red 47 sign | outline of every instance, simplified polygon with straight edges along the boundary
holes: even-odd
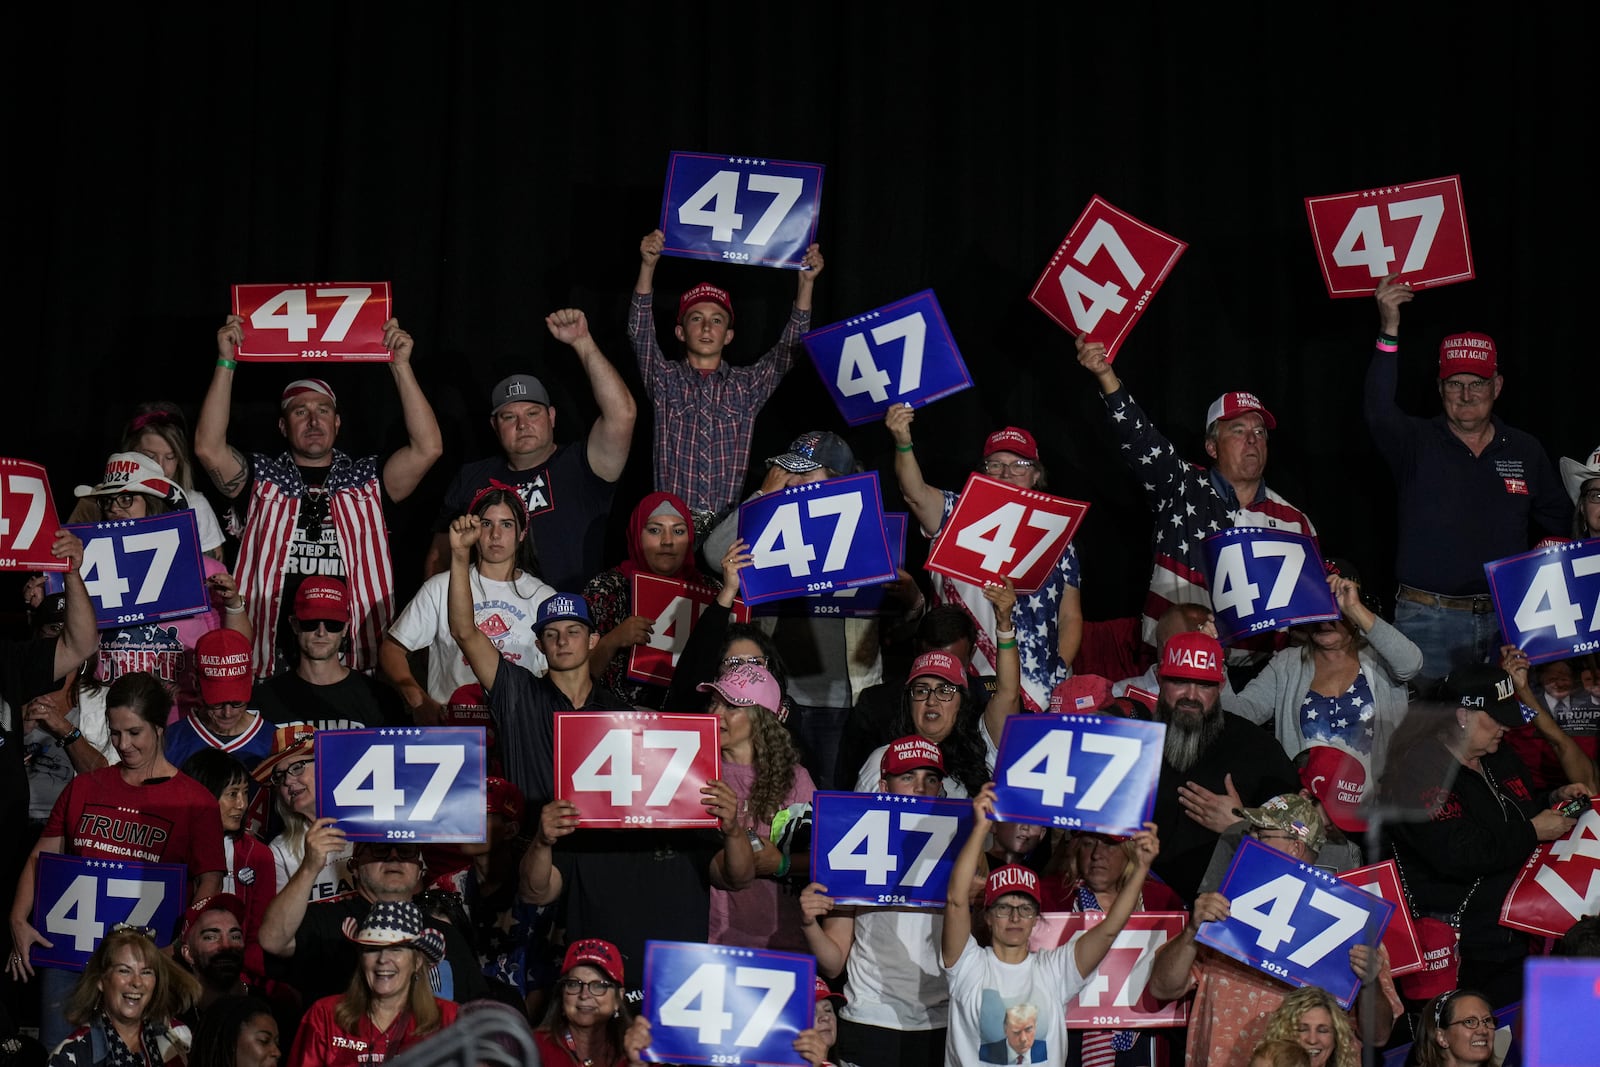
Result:
[[[554,716],[554,768],[557,799],[571,800],[578,808],[580,827],[617,828],[715,828],[718,820],[701,805],[701,786],[720,775],[719,720],[716,715],[648,712],[557,712]]]
[[[0,570],[65,571],[69,565],[66,560],[54,558],[50,551],[59,523],[45,470],[42,465],[28,461],[0,457]]]
[[[1113,361],[1122,343],[1188,245],[1148,225],[1094,196],[1052,257],[1028,298],[1073,336],[1084,333],[1105,345],[1107,362]]]
[[[1085,503],[1028,490],[978,474],[972,474],[932,547],[925,568],[981,586],[1010,576],[1019,594],[1033,593],[1044,584],[1070,542],[1090,505]]]
[[[1459,176],[1452,177],[1350,193],[1306,198],[1305,204],[1319,261],[1331,297],[1355,297],[1373,294],[1384,276],[1395,272],[1415,288],[1434,287],[1475,278]]]
[[[389,362],[393,357],[383,345],[383,326],[391,316],[391,296],[388,282],[370,283],[246,284],[232,286],[234,314],[243,317],[243,343],[235,348],[240,361],[271,362]]]
[[[1600,800],[1591,800],[1590,809],[1581,815],[1572,829],[1563,838],[1539,845],[1525,864],[1503,902],[1500,925],[1548,937],[1562,937],[1580,917],[1600,911]]]
[[[1066,1005],[1066,1024],[1069,1029],[1118,1029],[1179,1027],[1187,1025],[1189,998],[1160,1003],[1146,991],[1156,950],[1181,932],[1188,916],[1182,912],[1152,912],[1132,914],[1088,983]],[[1065,944],[1074,934],[1098,924],[1106,916],[1101,912],[1044,913],[1030,938],[1029,949],[1037,951]]]
[[[632,646],[626,675],[634,681],[665,686],[670,684],[676,666],[694,626],[707,608],[716,599],[716,592],[708,587],[659,576],[636,573],[632,580],[633,613],[654,620],[652,635],[646,644]],[[736,598],[730,614],[731,621],[749,622],[749,608]]]
[[[1393,917],[1380,943],[1388,949],[1392,975],[1399,976],[1423,969],[1424,965],[1423,954],[1400,882],[1397,866],[1392,859],[1381,863],[1364,866],[1339,873],[1339,879],[1395,905]]]

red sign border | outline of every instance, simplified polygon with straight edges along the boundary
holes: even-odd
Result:
[[[719,592],[707,585],[635,571],[630,584],[630,608],[633,614],[640,614],[637,609],[640,599],[640,583],[653,584],[687,590],[702,590],[709,594],[707,602],[714,602]],[[635,645],[630,649],[626,670],[626,678],[637,683],[666,687],[671,684],[672,677],[645,676],[636,669],[636,659],[640,649],[647,646]],[[730,622],[750,622],[750,608],[736,597],[730,612]],[[682,594],[672,592],[673,596]]]
[[[945,521],[929,550],[923,569],[980,586],[1000,580],[1004,575],[964,570],[937,558],[949,532],[958,526],[957,521],[969,499],[969,494],[974,485],[981,483],[996,487],[1004,494],[1026,501],[1043,499],[1061,501],[1080,509],[1072,518],[1060,551],[1052,557],[1048,566],[1044,568],[1040,582],[1028,588],[1017,584],[1016,591],[1019,596],[1033,594],[1041,588],[1080,529],[1090,507],[1089,503],[1033,490],[1023,490],[1011,484],[974,472],[963,487],[949,516]]]
[[[40,529],[36,537],[48,536],[51,540],[42,547],[42,561],[37,556],[24,560],[20,557],[4,555],[6,559],[17,558],[17,565],[0,567],[0,571],[21,572],[47,571],[64,573],[70,569],[69,560],[52,557],[49,551],[56,530],[64,528],[56,505],[47,470],[44,465],[34,461],[10,457],[0,457],[0,475],[8,477],[13,472],[31,475],[36,473],[44,486],[46,511],[41,520]]]
[[[1391,952],[1391,976],[1398,977],[1422,970],[1427,965],[1408,905],[1405,900],[1397,864],[1391,859],[1379,863],[1371,864],[1336,873],[1337,878],[1359,888],[1358,881],[1369,875],[1387,876],[1392,883],[1395,899],[1380,894],[1376,894],[1395,905],[1395,911],[1383,940],[1387,940],[1392,933],[1406,943],[1414,958],[1414,962],[1396,965]]]
[[[1404,280],[1416,289],[1432,288],[1474,280],[1476,276],[1460,174],[1450,176],[1350,192],[1305,197],[1304,204],[1318,265],[1331,299],[1370,297],[1376,292],[1381,279],[1374,279],[1370,287],[1359,289],[1336,289],[1326,259],[1322,254],[1321,236],[1312,205],[1330,204],[1345,200],[1366,198],[1375,194],[1403,192],[1441,185],[1453,187],[1456,207],[1460,218],[1461,236],[1467,262],[1466,273],[1436,278],[1414,279],[1408,276]]]
[[[1074,1005],[1083,990],[1079,990],[1064,1006],[1065,1026],[1068,1030],[1136,1029],[1147,1030],[1169,1029],[1185,1027],[1189,1022],[1189,1008],[1192,998],[1185,996],[1164,1004],[1161,1011],[1172,1013],[1172,1021],[1146,1021],[1119,1023],[1114,1025],[1073,1020]],[[1047,945],[1030,940],[1030,949],[1039,950],[1066,944],[1077,931],[1071,927],[1080,926],[1086,930],[1104,920],[1106,913],[1097,911],[1078,912],[1045,912],[1040,915],[1040,929],[1047,919],[1061,922],[1062,939],[1055,945]],[[1136,919],[1153,918],[1176,924],[1176,929],[1169,933],[1169,944],[1179,935],[1189,919],[1189,913],[1182,911],[1148,911],[1131,913],[1124,929]],[[1077,1011],[1092,1014],[1094,1010],[1079,1006]],[[1148,928],[1158,928],[1152,923]]]
[[[392,352],[361,354],[330,353],[327,357],[310,358],[291,353],[245,352],[243,345],[235,346],[235,358],[238,362],[319,365],[346,363],[389,363],[393,361]],[[239,289],[276,286],[281,291],[298,288],[370,286],[374,291],[367,301],[382,300],[384,311],[382,323],[393,317],[393,296],[391,282],[357,282],[315,281],[311,282],[261,283],[235,283],[230,288],[230,297],[233,315],[240,315]]]
[[[705,713],[640,711],[575,711],[554,713],[552,741],[555,799],[572,799],[565,788],[570,783],[571,771],[563,769],[561,738],[561,724],[568,716],[610,717],[615,727],[630,723],[657,722],[668,720],[692,720],[696,727],[709,724],[709,744],[702,740],[702,752],[709,750],[712,761],[712,779],[721,777],[720,748],[717,735],[718,726],[715,716]],[[633,824],[611,819],[596,820],[579,817],[579,829],[653,830],[666,829],[716,829],[720,824],[718,818],[708,812],[703,816],[693,819],[661,819],[649,823]]]

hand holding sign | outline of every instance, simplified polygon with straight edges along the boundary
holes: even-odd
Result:
[[[351,841],[474,842],[486,840],[485,731],[474,727],[430,727],[320,731],[315,752],[318,815],[335,818]]]
[[[675,942],[647,941],[644,971],[644,998],[651,1027],[651,1044],[645,1055],[650,1062],[703,1065],[751,1063],[805,1067],[806,1062],[792,1047],[797,1035],[814,1024],[815,960],[810,956],[762,950]]]
[[[1139,834],[1153,811],[1166,729],[1165,724],[1098,716],[1037,714],[1007,718],[995,767],[995,819],[1115,834]]]
[[[1499,921],[1501,925],[1547,937],[1561,937],[1580,917],[1600,911],[1600,800],[1593,800],[1568,832],[1556,840],[1542,843],[1527,860],[1504,900]]]
[[[247,284],[233,285],[233,314],[219,333],[219,346],[231,341],[234,346],[227,356],[249,362],[275,362],[408,361],[412,340],[393,322],[389,282],[372,283],[308,284],[277,285]]]
[[[854,426],[879,419],[891,406],[899,404],[922,406],[971,386],[971,379],[932,290],[926,291],[808,333],[802,338],[805,347],[846,422]]]
[[[1311,538],[1264,527],[1233,527],[1209,536],[1205,543],[1213,610],[1219,638],[1225,645],[1248,635],[1341,617],[1322,567],[1317,545]]]
[[[188,509],[142,518],[68,527],[83,538],[81,576],[95,609],[96,624],[99,628],[155,622],[195,615],[210,609],[211,603],[193,512]]]
[[[22,959],[23,969],[46,964],[80,972],[98,944],[116,923],[151,929],[156,945],[166,946],[186,903],[187,879],[183,864],[150,864],[85,858],[43,851],[38,856],[33,928],[37,937],[30,959]],[[19,955],[25,954],[29,946],[19,943]]]
[[[1522,649],[1534,664],[1600,650],[1600,538],[1572,541],[1484,564],[1502,633],[1509,642]]]
[[[824,167],[818,164],[756,158],[677,152],[670,154],[663,200],[661,230],[664,236],[659,252],[668,256],[800,269],[809,246],[815,241]]]
[[[1317,254],[1330,297],[1355,297],[1374,292],[1376,280],[1401,273],[1417,289],[1471,280],[1474,273],[1459,176],[1349,193],[1305,198],[1305,204]]]
[[[701,798],[705,786],[720,775],[719,721],[715,715],[644,712],[559,712],[555,714],[554,735],[556,796],[573,802],[581,813],[580,826],[613,828],[714,827],[718,814],[708,811]]]
[[[60,571],[78,568],[70,559],[74,545],[81,557],[81,545],[76,544],[76,537],[65,543],[58,536],[59,524],[45,469],[42,465],[24,460],[0,458],[0,570],[35,570]]]
[[[739,537],[751,545],[752,564],[739,572],[743,600],[749,605],[810,593],[883,583],[895,579],[884,523],[877,473],[871,472],[799,484],[746,501],[739,510]]]
[[[1188,917],[1184,912],[1132,913],[1088,983],[1065,1005],[1067,1029],[1145,1028],[1185,1026],[1187,1022],[1190,997],[1161,1002],[1146,991],[1157,950],[1181,933]],[[1106,918],[1103,911],[1063,913],[1043,912],[1028,943],[1032,952],[1064,945],[1077,933],[1099,924]]]
[[[820,792],[815,795],[812,854],[812,880],[825,886],[834,903],[870,906],[904,906],[943,909],[951,865],[971,829],[972,814],[970,802],[903,795]]]
[[[1048,582],[1051,570],[1057,565],[1088,510],[1089,504],[1017,487],[994,478],[972,474],[934,542],[925,565],[927,569],[980,586],[1011,578],[1018,593],[1032,594]]]

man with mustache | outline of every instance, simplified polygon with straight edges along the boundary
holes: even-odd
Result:
[[[261,994],[259,986],[245,976],[245,909],[241,899],[231,894],[222,893],[197,900],[188,908],[178,950],[181,960],[200,982],[201,993],[193,1009],[195,1022],[218,999],[227,996]]]
[[[1154,872],[1187,902],[1194,900],[1219,835],[1236,821],[1233,809],[1258,806],[1272,796],[1299,791],[1299,781],[1290,759],[1272,735],[1244,719],[1221,710],[1219,702],[1224,676],[1224,652],[1215,637],[1195,631],[1176,634],[1167,641],[1158,671],[1159,689],[1156,718],[1168,727],[1153,819],[1163,828],[1163,847],[1153,866]]]

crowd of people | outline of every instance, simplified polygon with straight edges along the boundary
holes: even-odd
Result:
[[[411,367],[414,339],[392,319],[383,332],[408,440],[389,456],[350,456],[337,447],[343,415],[361,410],[318,378],[292,380],[280,393],[281,451],[243,451],[228,434],[243,319],[228,316],[194,434],[173,404],[141,405],[96,481],[79,486],[73,522],[137,519],[192,508],[211,607],[177,622],[95,627],[78,537],[61,530],[51,550],[69,566],[58,588],[41,576],[26,586],[31,633],[0,653],[9,825],[26,826],[6,947],[6,1023],[31,1022],[53,1063],[89,1067],[184,1062],[235,1067],[376,1064],[482,1019],[520,1035],[546,1064],[637,1064],[653,1040],[640,1000],[646,940],[702,942],[814,955],[814,1018],[793,1045],[808,1064],[1256,1064],[1354,1065],[1361,1046],[1413,1041],[1421,1064],[1492,1063],[1494,1011],[1520,1000],[1523,960],[1550,947],[1497,922],[1504,893],[1537,844],[1563,837],[1599,786],[1600,658],[1540,664],[1499,638],[1482,564],[1552,540],[1600,535],[1600,451],[1553,465],[1540,443],[1493,415],[1501,384],[1495,341],[1478,333],[1444,338],[1437,363],[1440,412],[1425,418],[1397,408],[1400,311],[1416,294],[1393,276],[1376,290],[1380,329],[1366,382],[1365,417],[1400,489],[1399,588],[1391,614],[1351,562],[1329,556],[1326,580],[1342,617],[1223,648],[1213,621],[1204,536],[1243,525],[1316,536],[1313,519],[1267,486],[1271,411],[1251,392],[1224,393],[1207,411],[1206,466],[1182,458],[1121,383],[1099,342],[1079,336],[1076,358],[1107,404],[1102,432],[1118,442],[1155,518],[1149,590],[1119,677],[1106,677],[1079,604],[1081,562],[1070,544],[1037,592],[902,571],[870,618],[787,611],[737,622],[735,597],[754,556],[737,522],[754,418],[795,360],[825,260],[808,248],[792,311],[774,347],[746,366],[728,362],[735,302],[709,283],[684,290],[671,328],[684,358],[663,354],[653,299],[663,235],[645,235],[627,328],[654,415],[653,492],[612,514],[638,404],[576,308],[552,312],[545,326],[581,363],[600,415],[573,444],[557,444],[549,391],[529,373],[498,382],[486,410],[502,452],[460,468],[441,503],[419,593],[399,604],[387,517],[443,454],[442,432]],[[1396,981],[1381,947],[1350,949],[1356,1005],[1278,980],[1197,941],[1202,926],[1230,916],[1223,875],[1244,838],[1330,872],[1394,857],[1412,917],[1454,946],[1439,969]],[[458,845],[353,841],[317,807],[317,745],[334,730],[456,723],[488,726],[485,839]],[[1010,717],[1054,711],[1123,715],[1166,725],[1153,822],[1128,838],[995,821],[998,746]],[[722,769],[699,796],[716,829],[589,829],[555,784],[554,713],[633,709],[714,714]],[[976,820],[959,847],[942,909],[842,904],[810,876],[811,799],[823,789],[968,800]],[[183,865],[191,902],[173,931],[119,925],[103,932],[81,973],[36,958],[51,942],[34,920],[38,870],[43,854]],[[1187,920],[1149,963],[1149,996],[1191,1002],[1186,1029],[1068,1029],[1064,1014],[1134,912],[1185,912]],[[633,601],[636,575],[704,585],[712,592],[665,684],[629,677],[629,657],[660,625]],[[756,496],[859,471],[850,442],[828,429],[797,425],[791,448],[764,461]],[[924,481],[909,405],[886,412],[896,482],[923,537],[939,535],[959,496]],[[1048,491],[1038,438],[1004,425],[975,454],[975,470],[1027,491]],[[1035,941],[1042,912],[1099,912],[1102,920],[1055,948]],[[1381,794],[1385,806],[1416,813],[1369,835],[1362,806]],[[1578,920],[1561,950],[1594,954],[1597,918]],[[627,559],[602,558],[612,526],[625,532]]]

